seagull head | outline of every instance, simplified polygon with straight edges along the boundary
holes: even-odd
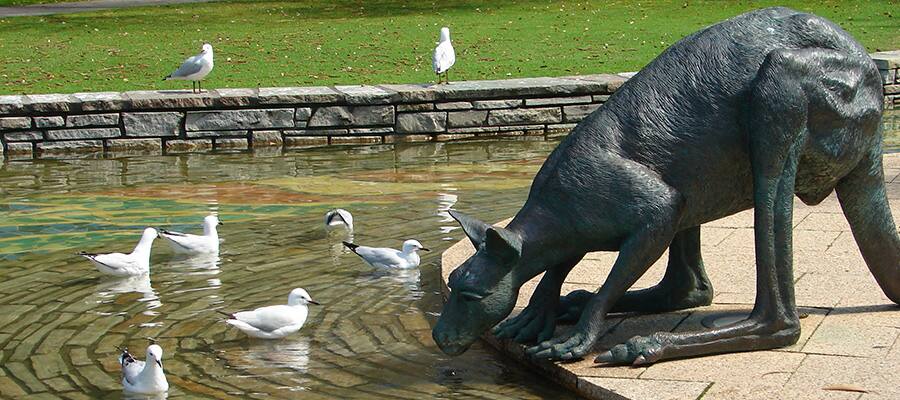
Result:
[[[218,218],[216,215],[209,215],[204,218],[204,225],[208,227],[213,227],[218,226],[223,224]]]
[[[212,53],[213,51],[212,47],[210,43],[204,43],[202,47],[202,52],[205,53]]]
[[[162,369],[162,358],[163,350],[159,345],[153,344],[147,348],[147,362],[153,361]]]
[[[304,288],[294,288],[290,293],[288,299],[288,305],[294,306],[297,305],[306,305],[311,304],[315,305],[319,305],[321,304],[313,300]]]
[[[146,227],[142,233],[141,242],[149,240],[151,242],[159,236],[158,231],[155,229],[151,227]]]
[[[442,27],[440,31],[440,38],[439,42],[451,41],[450,40],[450,31],[448,27]]]
[[[409,253],[414,252],[418,250],[431,251],[426,248],[418,241],[413,239],[410,239],[403,242],[402,251],[405,253]]]

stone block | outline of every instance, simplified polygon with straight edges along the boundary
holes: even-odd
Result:
[[[683,380],[651,380],[627,378],[597,377],[579,378],[577,384],[578,392],[594,399],[648,399],[661,400],[698,399],[702,396],[711,384],[707,382],[692,382]]]
[[[367,135],[378,134],[390,134],[394,132],[393,127],[380,127],[378,128],[350,128],[348,131],[349,134]]]
[[[375,144],[379,144],[383,141],[381,136],[330,136],[330,144],[335,145],[352,145]]]
[[[189,131],[185,133],[188,138],[202,138],[223,137],[246,136],[249,131],[243,130],[224,130],[220,131]]]
[[[25,111],[25,103],[26,101],[25,96],[13,95],[2,95],[0,98],[0,113],[5,114],[10,114],[21,113]]]
[[[610,96],[611,95],[593,95],[592,98],[593,102],[598,103],[603,103],[609,100]]]
[[[218,106],[227,107],[242,107],[255,106],[259,104],[258,93],[256,89],[242,88],[237,88],[233,89],[229,88],[225,88],[221,89],[215,89],[215,91],[218,95],[216,103]]]
[[[65,125],[65,121],[63,117],[59,116],[49,116],[47,117],[34,117],[34,122],[36,127],[41,128],[46,128],[61,127]]]
[[[437,110],[466,110],[474,108],[473,103],[465,101],[461,102],[454,102],[440,103],[436,103],[435,106]]]
[[[449,112],[447,117],[448,127],[462,127],[481,126],[485,125],[489,111],[485,110],[483,111],[469,111]]]
[[[597,109],[601,105],[597,104],[587,104],[585,105],[579,105],[567,106],[563,107],[563,111],[565,119],[565,122],[577,122],[582,120],[588,115]]]
[[[248,149],[248,140],[245,138],[219,138],[214,140],[214,147],[217,149],[241,149],[243,150]]]
[[[429,111],[434,109],[436,107],[431,103],[419,103],[415,104],[400,104],[396,106],[397,112],[403,112],[424,111]]]
[[[427,142],[432,141],[432,136],[430,135],[413,134],[409,135],[391,134],[393,135],[384,135],[384,143],[388,144],[397,143]]]
[[[79,129],[71,129],[51,130],[46,132],[47,140],[60,140],[83,139],[89,139],[110,138],[122,136],[119,128],[81,128]]]
[[[328,136],[286,136],[284,139],[284,148],[291,148],[314,147],[324,146],[328,145]]]
[[[311,136],[325,136],[348,135],[350,130],[346,129],[313,129],[311,130],[285,130],[284,132],[285,136],[300,136],[304,135]]]
[[[344,95],[344,101],[350,104],[360,104],[364,105],[379,104],[386,104],[391,102],[393,93],[382,88],[374,86],[362,85],[350,85],[348,86],[340,85],[333,88]]]
[[[81,111],[115,111],[127,108],[130,104],[127,98],[120,93],[116,92],[87,92],[83,93],[76,93],[71,96],[80,101]]]
[[[346,126],[351,125],[361,126],[370,125],[392,125],[394,122],[394,107],[389,105],[381,105],[379,106],[338,106],[322,107],[315,110],[308,123],[308,127]]]
[[[27,117],[6,117],[4,118],[0,118],[0,130],[27,129],[31,127],[31,118]]]
[[[151,153],[161,151],[162,147],[162,140],[158,138],[130,138],[128,139],[110,139],[106,142],[108,150],[112,152],[147,152]]]
[[[186,131],[226,130],[294,127],[294,109],[249,109],[243,110],[203,111],[188,112],[185,121]]]
[[[50,153],[83,152],[93,152],[104,151],[103,142],[100,140],[76,140],[72,141],[65,141],[45,142],[37,143],[37,150],[39,154]]]
[[[181,133],[184,114],[180,112],[130,112],[122,114],[125,136],[136,137],[160,137],[177,136]]]
[[[119,113],[108,113],[104,114],[69,115],[66,119],[66,127],[81,127],[104,126],[114,126],[118,125],[119,117]]]
[[[525,124],[548,123],[556,123],[561,122],[562,117],[560,108],[556,107],[550,108],[535,108],[523,109],[501,110],[493,110],[489,113],[488,120],[488,125],[506,125]]]
[[[447,133],[478,133],[491,132],[495,132],[499,131],[499,127],[464,127],[460,128],[449,128]]]
[[[893,95],[900,94],[900,84],[894,84],[890,85],[885,85],[883,86],[884,94],[887,95]]]
[[[169,140],[165,142],[165,147],[167,152],[196,152],[207,151],[212,148],[212,139],[193,139],[191,140]]]
[[[259,100],[260,104],[293,104],[316,103],[324,104],[329,103],[335,103],[341,101],[344,95],[333,89],[328,87],[284,87],[280,88],[259,88]]]
[[[24,107],[29,111],[35,113],[66,113],[72,110],[74,105],[81,105],[78,101],[69,95],[57,94],[40,94],[26,96]]]
[[[897,69],[879,69],[879,73],[881,74],[883,84],[886,85],[895,83],[897,78]]]
[[[312,109],[308,107],[303,107],[295,109],[295,127],[307,127],[309,119],[312,113]]]
[[[475,134],[467,133],[452,133],[450,134],[439,134],[435,136],[435,141],[441,142],[473,138],[477,136]]]
[[[131,104],[130,108],[139,110],[152,109],[173,109],[196,108],[206,108],[214,106],[219,102],[219,96],[217,92],[209,91],[205,91],[202,93],[192,93],[187,90],[181,90],[179,91],[131,91],[124,94]]]
[[[509,100],[492,100],[474,101],[473,105],[475,109],[504,109],[520,107],[523,103],[523,100],[517,99],[513,99]]]
[[[253,147],[275,146],[279,146],[283,145],[284,141],[280,132],[278,131],[256,131],[251,134],[252,139],[251,143]]]
[[[421,133],[442,132],[446,130],[447,120],[447,112],[422,112],[420,113],[410,113],[398,114],[396,126],[395,130],[399,133]]]
[[[13,132],[7,133],[3,135],[6,141],[12,141],[10,142],[21,141],[33,141],[40,140],[44,137],[40,131],[25,131],[23,132]]]
[[[530,99],[525,99],[525,105],[529,107],[534,106],[564,105],[571,104],[583,104],[592,102],[592,98],[589,94],[584,96],[568,97],[540,98]]]
[[[900,50],[893,50],[889,51],[878,52],[870,54],[870,56],[873,60],[878,68],[879,69],[895,69],[900,68]]]
[[[30,158],[32,155],[32,144],[27,142],[21,143],[7,143],[7,156],[26,156]]]

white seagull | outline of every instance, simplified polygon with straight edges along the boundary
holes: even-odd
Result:
[[[188,234],[160,229],[159,236],[166,240],[174,251],[178,253],[195,255],[204,254],[214,254],[219,252],[219,238],[217,232],[217,226],[222,225],[216,215],[209,215],[203,219],[203,235]]]
[[[212,70],[214,65],[213,60],[213,51],[212,46],[208,43],[204,43],[202,47],[202,51],[197,55],[187,58],[179,68],[163,79],[165,80],[188,80],[192,81],[192,92],[198,91],[203,92],[199,82],[206,77]]]
[[[127,348],[122,350],[122,353],[119,358],[123,377],[122,381],[125,391],[142,394],[152,394],[166,392],[169,386],[163,370],[162,361],[162,348],[156,344],[152,344],[147,348],[146,355],[146,362],[137,360],[128,352]]]
[[[144,274],[149,272],[149,265],[151,249],[153,241],[157,238],[158,234],[156,230],[152,228],[146,228],[143,232],[142,237],[134,249],[130,254],[115,253],[103,254],[99,254],[82,252],[78,253],[92,262],[100,272],[116,276],[132,276]]]
[[[416,240],[411,239],[403,242],[402,251],[389,248],[376,248],[356,245],[348,242],[343,242],[343,244],[360,257],[367,263],[372,266],[377,268],[398,269],[409,269],[418,267],[420,263],[420,258],[416,250],[431,251],[425,248]]]
[[[353,217],[349,211],[342,209],[332,209],[325,214],[325,221],[326,229],[331,229],[339,227],[345,227],[347,231],[353,231]]]
[[[445,73],[446,83],[449,84],[449,76],[448,71],[454,64],[456,60],[455,56],[455,52],[450,39],[450,33],[449,28],[443,27],[440,31],[440,40],[434,50],[433,59],[433,70],[438,76],[438,84],[441,83],[440,75]]]
[[[307,292],[301,288],[294,288],[288,296],[288,304],[262,307],[251,311],[244,311],[231,314],[221,312],[230,318],[226,322],[252,337],[264,339],[280,339],[301,329],[308,317],[308,304],[319,305],[320,303],[313,301]]]

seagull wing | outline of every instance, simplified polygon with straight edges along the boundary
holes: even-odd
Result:
[[[375,267],[384,268],[395,268],[401,266],[403,263],[403,258],[400,256],[401,252],[397,250],[388,248],[375,248],[363,246],[360,246],[353,250],[353,251],[371,265]]]
[[[126,349],[122,354],[119,359],[122,370],[123,378],[129,383],[133,385],[137,381],[137,377],[144,368],[145,362],[140,360],[136,360]]]
[[[195,235],[163,230],[159,235],[171,243],[178,246],[186,251],[195,251],[198,244],[203,242],[203,237]]]
[[[301,322],[299,313],[293,307],[285,305],[277,305],[259,308],[255,310],[242,312],[234,313],[234,319],[245,323],[257,329],[267,332],[272,332],[287,326],[295,325]]]
[[[433,69],[435,73],[440,74],[445,72],[455,64],[455,52],[450,41],[440,42],[434,51],[433,58]]]
[[[83,254],[83,256],[96,263],[115,271],[119,271],[132,269],[136,269],[139,267],[136,259],[130,255],[119,253],[111,253],[107,254],[96,254],[98,255]]]
[[[200,72],[203,66],[202,59],[202,55],[197,55],[189,58],[185,60],[183,64],[175,71],[168,76],[172,78],[186,77]]]

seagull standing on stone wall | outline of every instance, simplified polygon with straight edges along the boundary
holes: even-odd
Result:
[[[449,77],[448,70],[455,64],[455,52],[450,39],[450,33],[449,28],[443,27],[440,31],[440,40],[434,51],[433,58],[433,70],[438,76],[438,84],[441,84],[441,74],[445,74],[445,83],[449,84]]]
[[[200,83],[212,70],[214,65],[213,60],[213,50],[211,44],[205,42],[200,53],[185,60],[179,68],[163,79],[165,80],[188,80],[192,81],[192,92],[203,92]]]

